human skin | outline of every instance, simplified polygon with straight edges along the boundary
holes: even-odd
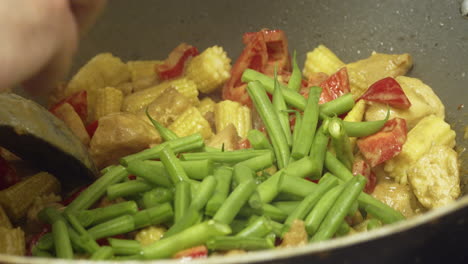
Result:
[[[0,91],[7,90],[17,85],[21,85],[32,94],[41,94],[51,90],[64,78],[70,67],[74,55],[78,46],[79,38],[90,28],[105,5],[106,0],[1,0],[0,5]]]

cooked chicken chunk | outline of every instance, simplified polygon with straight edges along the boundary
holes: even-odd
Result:
[[[235,127],[231,122],[228,126],[227,126],[221,131],[209,139],[206,143],[206,145],[211,147],[221,149],[224,145],[224,150],[226,150],[230,151],[236,149],[240,138]]]
[[[349,75],[351,90],[355,98],[356,98],[363,94],[368,87],[375,82],[386,77],[395,77],[406,74],[411,68],[413,64],[412,57],[408,54],[385,54],[373,52],[371,56],[365,59],[354,62],[346,65]]]
[[[400,212],[406,217],[411,217],[421,212],[423,208],[418,202],[409,185],[400,184],[390,179],[386,178],[380,179],[373,192],[372,195],[379,200],[396,210]]]
[[[456,151],[449,147],[445,146],[433,146],[430,151],[417,161],[408,171],[408,178],[416,196],[421,203],[423,205],[427,208],[436,208],[448,204],[460,196],[460,180],[457,159],[457,155]]]
[[[308,235],[303,221],[299,220],[294,220],[288,232],[284,233],[283,240],[280,246],[281,247],[285,248],[286,247],[296,247],[302,245],[306,245],[308,242]]]
[[[127,113],[114,113],[99,119],[99,125],[90,143],[90,152],[98,168],[102,168],[109,165],[117,163],[120,158],[127,155],[140,151],[150,146],[150,144],[160,143],[161,139],[160,136],[154,128],[133,114]]]
[[[390,118],[399,117],[406,120],[408,129],[412,128],[423,118],[432,114],[443,119],[445,116],[445,108],[438,96],[433,91],[431,88],[418,79],[404,76],[398,76],[396,79],[401,86],[412,105],[409,109],[398,109],[390,106]],[[371,121],[384,119],[387,113],[387,105],[376,103],[371,103],[366,112],[365,119]]]

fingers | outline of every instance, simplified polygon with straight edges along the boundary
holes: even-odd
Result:
[[[90,28],[95,22],[98,17],[104,8],[106,4],[107,0],[70,0],[71,9],[75,17],[79,30],[80,36],[83,36]]]

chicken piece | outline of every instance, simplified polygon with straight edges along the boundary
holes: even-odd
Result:
[[[148,107],[148,112],[152,118],[156,120],[164,126],[166,127],[173,123],[181,114],[191,106],[191,104],[187,97],[178,92],[176,89],[171,87],[153,101]],[[151,122],[146,115],[146,109],[142,109],[137,112],[137,116],[152,126]]]
[[[390,119],[397,117],[405,119],[407,123],[408,129],[412,129],[421,119],[432,114],[443,119],[445,118],[445,108],[438,96],[433,91],[431,88],[418,79],[404,76],[398,76],[396,79],[400,85],[411,103],[411,107],[408,109],[399,109],[392,107],[387,107],[387,105],[372,102],[368,108],[365,115],[365,119],[369,121],[384,119],[387,113],[387,109],[390,109]]]
[[[41,230],[42,226],[40,221],[37,216],[39,212],[43,209],[47,207],[61,208],[63,205],[59,203],[61,201],[61,197],[53,193],[49,193],[51,194],[42,195],[35,198],[32,204],[28,210],[26,215],[27,217],[26,232],[31,233],[37,233]]]
[[[303,245],[306,245],[308,242],[308,235],[305,228],[304,222],[298,219],[294,220],[288,232],[284,233],[283,240],[279,247],[285,248],[290,247],[295,247]]]
[[[413,64],[412,57],[408,54],[385,54],[373,52],[371,56],[365,59],[350,63],[346,65],[348,70],[351,92],[356,99],[363,94],[371,84],[386,77],[395,77],[406,74],[411,68]]]
[[[80,117],[72,106],[69,103],[65,103],[54,109],[53,114],[63,121],[70,129],[80,140],[86,147],[90,143],[90,138],[88,133]]]
[[[214,148],[221,149],[224,145],[224,150],[231,151],[237,149],[238,141],[239,143],[240,138],[235,127],[231,122],[230,124],[223,129],[223,130],[212,137],[206,142],[206,145]]]
[[[151,226],[141,230],[136,234],[135,238],[142,246],[146,246],[152,244],[152,243],[160,240],[163,236],[166,231],[165,227]]]
[[[97,167],[102,168],[117,163],[121,157],[137,152],[149,147],[150,144],[161,143],[161,137],[153,127],[136,116],[136,115],[128,113],[116,113],[105,116],[99,120],[99,124],[90,143],[90,153],[94,160]]]
[[[108,86],[115,87],[122,83],[128,82],[130,79],[130,73],[127,65],[118,58],[109,53],[102,53],[95,56],[89,61],[72,77],[65,90],[65,96],[69,96],[79,91],[83,90],[87,90],[88,110],[88,115],[90,118],[94,117],[94,111],[96,96],[96,92],[100,89]],[[93,121],[92,119],[87,121]]]
[[[445,146],[433,146],[430,151],[420,158],[408,171],[408,178],[415,195],[423,206],[429,209],[435,208],[446,205],[460,196],[460,184],[459,169],[456,151],[449,147]]]
[[[9,219],[5,211],[1,205],[0,206],[0,227],[12,228],[13,227],[10,220]]]
[[[409,168],[421,158],[425,154],[426,154],[433,145],[442,145],[451,148],[455,147],[455,133],[444,120],[434,115],[423,118],[408,134],[406,141],[400,153],[392,159],[387,161],[384,168],[387,173],[398,182],[402,184],[407,184],[407,175]]]
[[[0,227],[0,254],[14,255],[19,256],[23,256],[25,253],[25,245],[26,247],[25,239],[25,235],[21,228],[12,228]]]
[[[375,198],[379,200],[396,210],[402,213],[407,218],[417,215],[423,211],[423,207],[418,202],[409,185],[400,184],[389,178],[385,177],[379,176],[379,180],[372,194]]]

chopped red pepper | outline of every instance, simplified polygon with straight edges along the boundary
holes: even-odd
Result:
[[[225,84],[223,88],[222,95],[223,99],[227,99],[239,102],[243,104],[251,106],[251,102],[246,90],[246,84],[242,82],[241,77],[244,70],[248,68],[273,76],[274,68],[276,64],[278,67],[278,74],[282,74],[283,71],[290,72],[291,67],[290,62],[290,58],[288,54],[288,45],[285,33],[281,30],[272,30],[264,29],[258,32],[251,32],[243,34],[243,41],[246,46],[234,65],[231,70],[231,77]]]
[[[407,128],[405,119],[395,118],[388,121],[380,131],[374,134],[357,140],[357,144],[364,157],[371,167],[374,167],[394,157],[400,153],[407,136]]]
[[[360,98],[370,101],[381,103],[388,104],[394,107],[402,109],[408,109],[411,105],[411,103],[398,82],[392,77],[387,77],[376,82],[370,86],[367,90]]]
[[[349,80],[347,71],[346,67],[342,68],[332,75],[326,80],[319,85],[321,86],[324,91],[326,90],[332,99],[332,100],[337,98],[345,94],[350,92]]]
[[[96,120],[92,122],[86,126],[86,129],[90,137],[91,138],[92,138],[94,134],[97,129],[99,122],[98,124],[98,120]]]
[[[246,138],[242,139],[238,142],[237,150],[238,149],[247,149],[251,148],[251,146],[250,141]]]
[[[198,49],[195,47],[185,43],[181,43],[173,50],[171,52],[168,57],[163,64],[156,66],[156,71],[159,76],[160,80],[166,80],[182,76],[185,66],[185,65],[189,58],[199,55]]]
[[[44,224],[40,232],[34,235],[29,238],[26,244],[26,255],[28,256],[32,256],[32,251],[33,249],[41,238],[46,234],[50,232],[51,232],[51,226],[48,224]]]
[[[376,185],[377,179],[375,174],[371,169],[370,165],[364,160],[361,158],[356,158],[356,159],[353,164],[353,168],[352,169],[353,175],[357,175],[359,174],[367,178],[366,186],[364,188],[364,192],[371,194],[374,190]]]
[[[72,106],[83,122],[85,125],[87,121],[88,110],[87,109],[88,104],[87,103],[87,93],[86,89],[81,91],[77,92],[62,100],[50,108],[49,111],[53,113],[62,105],[65,103],[69,103]]]
[[[16,171],[13,166],[10,165],[7,160],[0,156],[0,190],[6,189],[7,188],[19,182],[20,178],[16,172]]]
[[[198,258],[206,258],[208,255],[208,250],[206,246],[204,245],[199,245],[201,246],[196,246],[188,249],[182,250],[177,253],[172,257],[175,258],[187,258],[191,259]]]

